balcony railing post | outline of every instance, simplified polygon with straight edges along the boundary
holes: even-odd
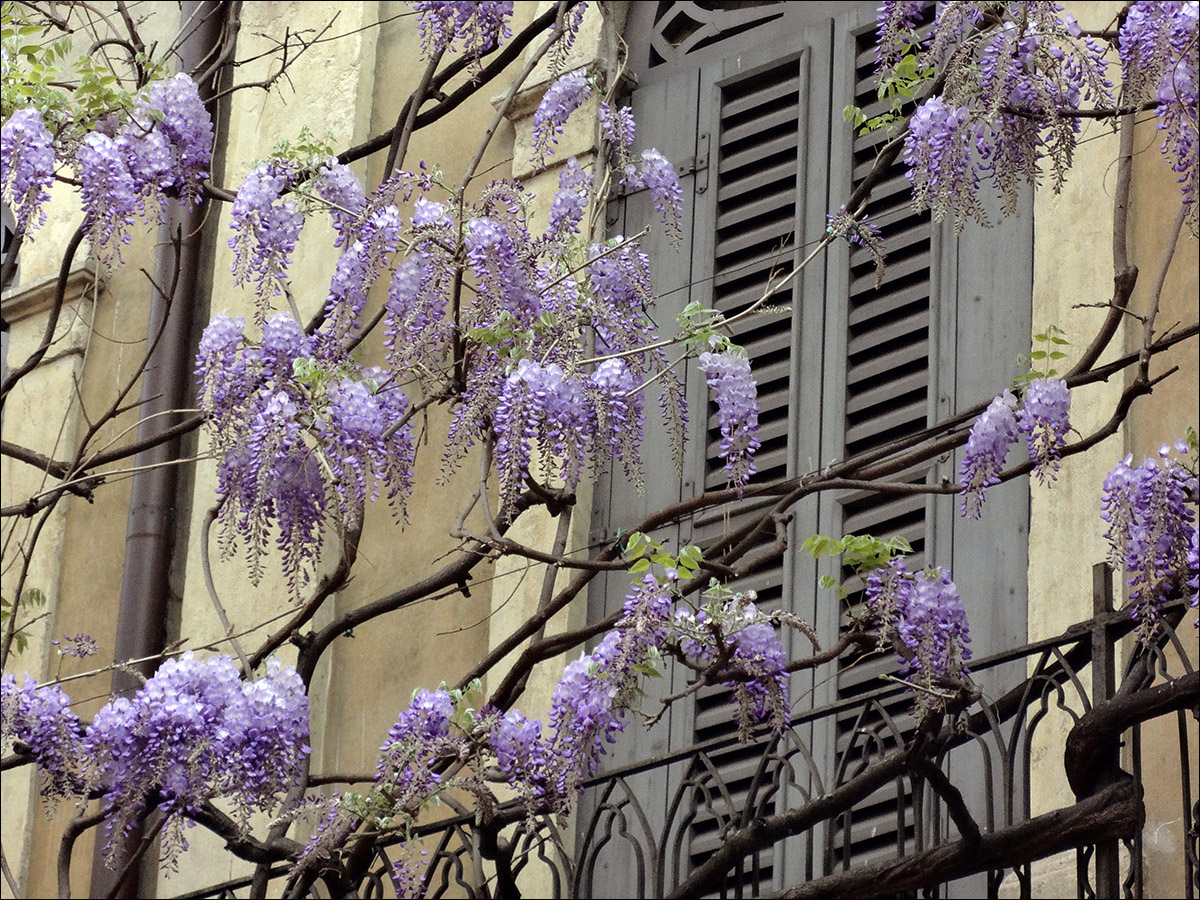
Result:
[[[1093,568],[1093,626],[1091,634],[1091,687],[1093,708],[1111,698],[1115,692],[1115,656],[1113,642],[1109,639],[1108,616],[1114,610],[1113,569],[1106,562],[1097,564]],[[1120,896],[1119,841],[1113,840],[1097,843],[1095,852],[1096,868],[1095,896],[1115,898]],[[1103,762],[1106,769],[1114,772],[1119,765],[1120,740],[1116,737],[1104,755]]]

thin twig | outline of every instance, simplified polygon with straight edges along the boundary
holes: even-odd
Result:
[[[243,675],[247,681],[253,677],[253,669],[239,641],[234,636],[234,629],[219,598],[212,572],[209,545],[212,525],[216,520],[224,501],[223,497],[218,503],[208,509],[203,520],[200,546],[202,570],[205,585],[214,609],[230,643],[242,665]]]

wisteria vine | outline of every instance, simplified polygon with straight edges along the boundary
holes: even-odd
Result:
[[[245,549],[253,582],[274,545],[294,594],[315,574],[326,534],[361,522],[364,504],[385,496],[400,520],[415,480],[417,402],[452,399],[443,470],[448,475],[473,446],[488,448],[504,525],[526,487],[549,481],[570,489],[617,461],[640,481],[646,392],[655,384],[664,418],[681,446],[687,417],[684,388],[658,342],[649,261],[636,238],[589,234],[604,178],[590,163],[553,157],[568,121],[599,89],[597,74],[573,69],[550,82],[532,119],[532,162],[560,167],[547,223],[535,228],[527,189],[515,179],[496,180],[468,202],[436,172],[402,172],[370,191],[337,159],[277,156],[253,166],[242,179],[228,217],[234,279],[255,293],[256,320],[216,313],[204,331],[196,356],[197,396],[217,463],[217,498],[225,552]],[[789,678],[780,628],[797,623],[740,593],[694,608],[681,595],[677,570],[646,575],[629,591],[617,626],[563,671],[543,721],[514,709],[474,708],[471,692],[420,690],[387,735],[369,792],[301,803],[284,817],[319,810],[319,823],[296,863],[317,867],[364,822],[382,831],[413,825],[430,803],[450,790],[466,791],[494,810],[500,783],[508,786],[530,812],[566,814],[635,709],[641,683],[669,655],[730,689],[743,738],[760,726],[778,733],[789,724]],[[185,830],[211,799],[227,798],[242,829],[253,811],[273,812],[300,775],[308,749],[308,701],[299,675],[272,658],[259,681],[244,680],[232,659],[169,659],[134,697],[114,699],[83,724],[60,687],[6,674],[2,680],[3,739],[34,759],[46,801],[101,799],[114,848],[152,806],[165,816],[164,857],[170,864],[186,846]],[[1078,141],[1080,103],[1117,104],[1103,48],[1055,4],[945,5],[926,41],[915,36],[926,4],[897,2],[880,9],[880,62],[893,73],[910,54],[929,76],[955,62],[940,94],[922,102],[908,121],[903,154],[917,207],[954,222],[987,221],[985,185],[1011,214],[1023,184],[1063,183]],[[199,201],[211,166],[213,127],[193,82],[183,75],[151,83],[132,103],[69,140],[33,106],[15,110],[3,121],[0,190],[26,236],[40,228],[56,173],[69,170],[79,182],[83,225],[98,259],[115,266],[133,228],[172,200]],[[1196,475],[1164,449],[1157,460],[1119,462],[1105,481],[1101,505],[1113,562],[1123,567],[1141,638],[1150,640],[1173,591],[1197,597]],[[867,575],[866,602],[881,646],[896,647],[919,711],[934,712],[969,675],[969,625],[949,572],[894,560]],[[1196,230],[1196,2],[1131,5],[1118,39],[1122,103],[1152,105],[1192,228]],[[996,397],[970,431],[961,465],[962,512],[976,518],[1021,437],[1038,479],[1054,481],[1070,428],[1071,396],[1063,379],[1047,376]],[[711,345],[681,336],[713,394],[726,480],[740,493],[755,475],[759,406],[749,358],[723,338]],[[652,147],[636,152],[636,127],[629,109],[600,102],[598,124],[623,190],[646,190],[672,242],[683,242],[684,193],[672,163]],[[513,3],[420,2],[415,5],[425,55],[462,52],[474,66],[508,37]],[[288,272],[306,220],[316,209],[330,215],[339,256],[317,325],[306,328],[293,311]],[[883,259],[877,227],[840,209],[828,228]],[[385,368],[358,357],[375,286],[385,294],[378,317]],[[419,882],[420,874],[398,863],[397,884]],[[61,653],[90,652],[83,635]],[[578,27],[582,4],[570,13],[568,39]]]

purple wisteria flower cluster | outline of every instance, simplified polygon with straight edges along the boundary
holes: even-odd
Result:
[[[577,69],[558,78],[546,91],[533,116],[531,155],[534,160],[541,161],[553,152],[551,145],[556,144],[568,119],[592,95],[593,91],[584,69]]]
[[[144,182],[168,196],[182,197],[194,202],[198,201],[203,180],[208,177],[212,154],[213,132],[212,121],[200,99],[196,84],[182,72],[170,79],[153,82],[137,101],[130,121],[116,139],[125,146],[135,183]]]
[[[1198,489],[1196,475],[1170,456],[1171,446],[1163,445],[1157,459],[1146,458],[1140,466],[1132,467],[1132,457],[1127,457],[1110,471],[1104,482],[1101,503],[1101,518],[1109,524],[1105,536],[1110,548],[1110,562],[1124,570],[1140,639],[1148,641],[1156,634],[1163,605],[1175,591],[1185,590],[1192,606],[1196,605],[1197,565],[1197,518],[1193,508]],[[1187,441],[1177,441],[1173,447],[1180,456],[1190,453]]]
[[[962,500],[962,514],[977,519],[981,517],[983,504],[988,487],[999,483],[999,476],[1010,448],[1016,442],[1019,430],[1016,416],[1017,400],[1011,391],[1006,390],[1001,396],[995,398],[973,426],[965,448],[961,470]]]
[[[588,378],[569,373],[556,364],[542,365],[523,358],[506,380],[492,420],[496,435],[496,459],[503,500],[512,501],[522,485],[531,460],[531,448],[538,445],[544,459],[559,461],[559,477],[571,488],[579,483],[589,458],[597,471],[601,471],[612,457],[621,458],[628,468],[637,466],[636,443],[641,434],[643,417],[641,397],[627,363],[617,358],[600,364]]]
[[[189,653],[166,661],[135,695],[111,699],[84,730],[71,708],[68,696],[58,686],[39,686],[27,677],[20,687],[9,673],[2,681],[3,738],[23,741],[36,761],[47,800],[68,797],[84,803],[93,790],[101,793],[108,812],[109,854],[116,852],[120,842],[152,802],[168,821],[162,832],[162,857],[169,867],[187,845],[182,833],[203,804],[220,796],[232,802],[236,822],[244,829],[252,811],[272,811],[279,795],[289,790],[309,751],[308,699],[297,672],[272,658],[262,679],[242,681],[235,661],[222,655],[201,661]]]
[[[390,814],[414,819],[427,802],[442,788],[443,780],[437,769],[438,763],[467,757],[470,752],[469,738],[460,728],[452,727],[455,710],[450,694],[444,690],[431,691],[421,690],[415,694],[410,704],[389,731],[377,768],[376,787],[387,796]]]
[[[681,244],[683,208],[682,190],[675,167],[656,149],[648,149],[642,152],[639,166],[630,163],[625,166],[621,184],[629,191],[646,190],[650,193],[651,200],[667,230],[668,238],[677,246]]]
[[[285,275],[305,220],[293,200],[283,196],[291,174],[291,167],[281,161],[268,161],[257,166],[246,175],[239,188],[230,214],[230,229],[236,233],[227,242],[234,253],[233,272],[237,284],[253,282],[260,297],[266,298],[280,293],[278,280]]]
[[[904,559],[895,559],[867,576],[866,604],[880,624],[881,639],[896,646],[902,657],[901,675],[914,685],[915,702],[918,710],[931,711],[940,707],[968,672],[965,664],[971,657],[968,620],[956,587],[946,571],[940,567],[914,572],[909,571]]]
[[[106,261],[120,258],[118,245],[130,242],[129,228],[168,196],[198,201],[203,180],[208,177],[213,141],[212,121],[191,78],[181,73],[170,80],[154,82],[136,102],[132,115],[119,129],[109,123],[112,134],[100,129],[88,133],[77,149],[75,159],[79,174],[85,225],[95,253]]]
[[[563,236],[579,233],[579,226],[588,209],[593,187],[593,182],[590,174],[580,167],[576,159],[571,157],[560,172],[558,189],[553,197],[549,218],[549,228],[552,233]]]
[[[1199,233],[1197,198],[1197,129],[1200,86],[1197,73],[1197,37],[1200,15],[1200,2],[1145,2],[1131,4],[1120,31],[1119,40],[1123,81],[1123,99],[1131,104],[1155,100],[1159,131],[1164,133],[1162,152],[1179,176],[1188,222],[1194,234]]]
[[[894,67],[909,49],[917,45],[916,31],[928,7],[926,0],[885,0],[877,9],[877,27],[876,58],[879,65],[886,67]]]
[[[1029,458],[1034,464],[1034,472],[1042,483],[1055,481],[1066,436],[1069,429],[1070,391],[1061,379],[1051,377],[1031,380],[1026,390],[1023,404],[1018,410],[1016,397],[1009,391],[994,399],[972,427],[964,452],[960,470],[963,515],[980,519],[987,488],[997,484],[1010,448],[1022,434],[1026,436]]]
[[[1071,400],[1069,389],[1061,379],[1052,377],[1032,380],[1026,389],[1024,403],[1018,415],[1018,424],[1022,433],[1026,435],[1029,457],[1034,463],[1034,472],[1041,483],[1055,480],[1067,432],[1070,428],[1069,415]]]
[[[638,685],[659,644],[666,639],[673,601],[670,589],[648,574],[627,596],[622,619],[592,652],[567,665],[553,697],[546,725],[513,709],[504,714],[493,708],[470,710],[463,691],[420,690],[389,732],[381,751],[375,784],[366,796],[349,795],[329,805],[318,829],[306,846],[299,865],[322,858],[361,820],[370,819],[381,827],[415,823],[416,815],[443,792],[455,788],[473,792],[482,804],[497,803],[486,781],[505,781],[528,806],[531,815],[547,809],[562,816],[569,812],[584,780],[595,772],[608,746],[625,727],[624,715],[638,697]],[[455,763],[455,773],[446,772]]]
[[[678,572],[670,567],[662,578],[647,572],[626,596],[619,622],[592,651],[567,664],[555,690],[546,722],[526,717],[519,710],[470,709],[471,691],[419,690],[397,720],[381,749],[376,780],[370,792],[317,801],[321,821],[299,857],[298,868],[327,857],[363,821],[389,831],[414,825],[418,814],[447,790],[466,790],[488,809],[498,803],[488,783],[505,782],[533,815],[537,813],[569,814],[585,780],[595,774],[607,750],[626,726],[626,713],[638,703],[642,678],[658,669],[661,647],[676,646],[702,668],[715,666],[733,690],[743,732],[749,737],[753,725],[766,722],[775,731],[787,726],[788,686],[785,655],[775,627],[789,617],[759,610],[750,594],[708,604],[701,612],[673,611]],[[407,866],[400,875],[408,884],[418,877],[417,870]]]
[[[750,369],[749,360],[742,354],[727,350],[720,352],[706,352],[699,355],[699,363],[717,405],[717,418],[721,432],[721,458],[725,460],[725,474],[728,481],[740,491],[757,469],[752,458],[761,444],[757,436],[759,407],[757,399],[757,389]]]
[[[52,811],[60,799],[80,796],[87,781],[87,765],[83,744],[83,729],[77,716],[71,708],[70,699],[60,687],[53,685],[40,686],[27,675],[19,686],[13,673],[5,673],[0,681],[0,740],[7,751],[14,740],[25,744],[36,761],[37,771],[41,783],[40,792]]]
[[[739,733],[744,740],[749,740],[754,726],[763,723],[776,732],[785,727],[789,716],[789,688],[785,653],[777,629],[781,620],[779,615],[763,611],[755,604],[753,591],[722,602],[708,603],[699,611],[677,610],[672,623],[681,650],[698,665],[709,666],[718,663],[731,678],[724,685],[733,690],[729,701],[737,707]]]
[[[239,538],[245,542],[252,580],[261,577],[261,557],[270,546],[270,530],[274,526],[285,572],[294,591],[308,578],[320,549],[325,519],[335,508],[342,523],[361,521],[361,506],[384,490],[399,515],[412,485],[411,471],[415,452],[411,427],[401,426],[410,403],[378,368],[360,366],[346,358],[339,342],[311,338],[289,313],[280,312],[263,323],[260,342],[253,343],[245,337],[245,319],[219,314],[212,319],[201,340],[195,368],[200,380],[198,404],[206,414],[214,449],[219,455],[218,480],[224,553],[234,554]]]
[[[631,157],[636,128],[631,111],[627,108],[615,109],[606,103],[600,103],[600,129],[609,146],[614,167],[622,173],[621,186],[628,192],[647,190],[673,244],[681,244],[683,208],[682,190],[676,169],[657,149],[645,149],[634,162]],[[532,159],[540,164],[553,152],[552,148],[568,119],[594,93],[583,68],[559,77],[547,90],[533,117]]]
[[[242,320],[217,315],[206,332],[197,362],[201,400],[222,459],[219,475],[225,546],[245,540],[255,578],[273,526],[292,585],[311,565],[332,501],[345,519],[367,494],[383,488],[403,502],[414,454],[409,429],[383,424],[406,420],[408,401],[390,375],[368,373],[346,356],[360,340],[368,294],[376,280],[391,278],[380,322],[388,369],[431,395],[444,391],[451,378],[456,394],[444,468],[446,476],[471,446],[482,442],[494,446],[503,511],[522,489],[535,452],[541,452],[563,483],[576,485],[589,465],[598,473],[616,458],[639,484],[645,385],[661,383],[660,401],[680,457],[686,413],[683,387],[655,340],[648,260],[634,241],[617,238],[592,246],[580,234],[595,188],[591,174],[572,158],[562,168],[546,231],[531,230],[527,217],[529,196],[517,181],[497,180],[485,187],[478,200],[459,211],[432,198],[437,179],[428,174],[400,173],[368,195],[348,168],[327,158],[314,173],[287,159],[265,161],[247,175],[232,208],[234,276],[257,287],[262,338],[248,340]],[[269,315],[268,300],[281,289],[308,210],[328,208],[341,254],[333,274],[322,322],[310,336],[287,314]],[[677,221],[681,214],[679,183],[669,163],[654,151],[645,151],[638,174],[666,216]],[[563,77],[549,90],[540,121],[549,142],[588,85],[581,70]],[[402,218],[396,205],[399,193],[414,203],[411,219]],[[472,303],[450,303],[465,281],[472,288]]]
[[[613,156],[615,168],[622,170],[629,159],[635,139],[635,124],[631,109],[627,107],[614,107],[603,101],[599,108],[599,119],[602,135],[608,143]]]
[[[1083,34],[1075,20],[1055,3],[965,3],[940,5],[930,36],[922,45],[916,31],[923,3],[885,2],[879,13],[879,55],[882,77],[889,78],[910,48],[921,47],[915,58],[917,71],[946,71],[943,93],[926,100],[911,117],[904,151],[917,209],[930,208],[937,220],[951,215],[959,230],[970,216],[982,224],[989,222],[979,190],[985,180],[995,188],[1006,216],[1015,212],[1021,184],[1038,184],[1048,163],[1054,189],[1059,191],[1070,168],[1080,127],[1079,119],[1059,113],[1076,109],[1083,100],[1111,106],[1114,98],[1102,44]]]
[[[499,45],[501,41],[512,35],[508,23],[512,15],[514,4],[509,0],[421,0],[413,5],[417,13],[422,49],[427,58],[446,50],[460,49],[465,55],[477,57]]]
[[[55,158],[52,135],[46,127],[40,112],[31,106],[12,113],[0,129],[0,196],[13,207],[18,233],[27,234],[44,223],[47,216],[41,208],[50,195],[49,190],[54,180]]]
[[[476,215],[467,219],[464,238],[469,273],[473,276],[478,302],[463,310],[468,345],[466,386],[449,433],[447,472],[475,442],[495,442],[503,505],[511,502],[521,487],[536,444],[547,456],[547,467],[569,484],[578,482],[589,459],[595,472],[604,470],[611,459],[618,458],[632,478],[640,477],[638,450],[643,430],[643,386],[660,380],[665,414],[672,425],[685,421],[682,386],[670,369],[661,347],[652,348],[654,328],[647,311],[653,301],[647,259],[634,242],[616,236],[603,245],[584,245],[574,233],[590,202],[590,175],[569,162],[560,174],[560,185],[547,231],[535,237],[525,225],[522,193],[497,189]],[[590,325],[590,329],[564,329],[563,322]]]
[[[187,846],[182,830],[192,824],[190,818],[206,800],[220,796],[233,800],[236,819],[244,826],[251,811],[273,809],[277,795],[288,790],[309,751],[308,703],[303,683],[295,671],[272,658],[265,676],[257,681],[242,681],[235,661],[224,655],[201,661],[189,654],[167,661],[132,698],[118,697],[99,711],[87,733],[85,746],[94,768],[93,776],[111,810],[110,834],[126,833],[135,823],[154,792],[159,792],[158,810],[173,819],[163,831],[163,854],[168,865]]]

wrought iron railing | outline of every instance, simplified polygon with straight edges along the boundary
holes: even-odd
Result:
[[[721,738],[608,772],[591,780],[570,828],[543,816],[509,826],[500,842],[481,840],[473,816],[464,815],[419,828],[428,897],[505,897],[513,895],[561,897],[664,897],[679,889],[714,850],[749,826],[830,797],[872,766],[878,767],[911,741],[916,721],[896,712],[900,685],[890,683],[863,695],[799,714],[781,736],[761,739],[737,772],[723,761],[736,739]],[[1122,684],[1128,690],[1196,673],[1195,634],[1164,629],[1162,641],[1148,649],[1123,640],[1134,628],[1127,611],[1113,611],[1110,572],[1097,566],[1095,617],[1053,637],[974,662],[971,676],[987,689],[955,717],[950,735],[931,760],[948,779],[902,766],[860,800],[740,859],[705,892],[711,896],[748,897],[779,895],[794,887],[891,859],[921,860],[926,852],[961,840],[963,829],[943,784],[953,783],[982,836],[996,835],[1072,798],[1062,774],[1062,746],[1067,730]],[[1131,824],[1128,840],[1080,838],[1070,858],[1024,861],[1009,869],[982,863],[974,874],[898,892],[878,883],[878,896],[979,897],[1046,897],[1050,878],[1056,896],[1063,896],[1063,879],[1073,880],[1077,897],[1143,897],[1147,892],[1143,822]],[[1152,814],[1181,823],[1181,850],[1167,863],[1180,896],[1193,899],[1200,890],[1197,827],[1200,805],[1193,800],[1196,700],[1177,712],[1172,749],[1156,738],[1154,771],[1144,770],[1142,724],[1115,736],[1105,754],[1137,781],[1178,779],[1177,807]],[[359,897],[394,897],[389,874],[396,843],[380,842],[370,875],[358,888]],[[249,877],[212,886],[186,897],[246,897]],[[1118,648],[1129,650],[1122,679],[1116,678]],[[1185,604],[1178,600],[1170,609],[1172,621],[1180,621]],[[318,880],[311,896],[337,896]]]

